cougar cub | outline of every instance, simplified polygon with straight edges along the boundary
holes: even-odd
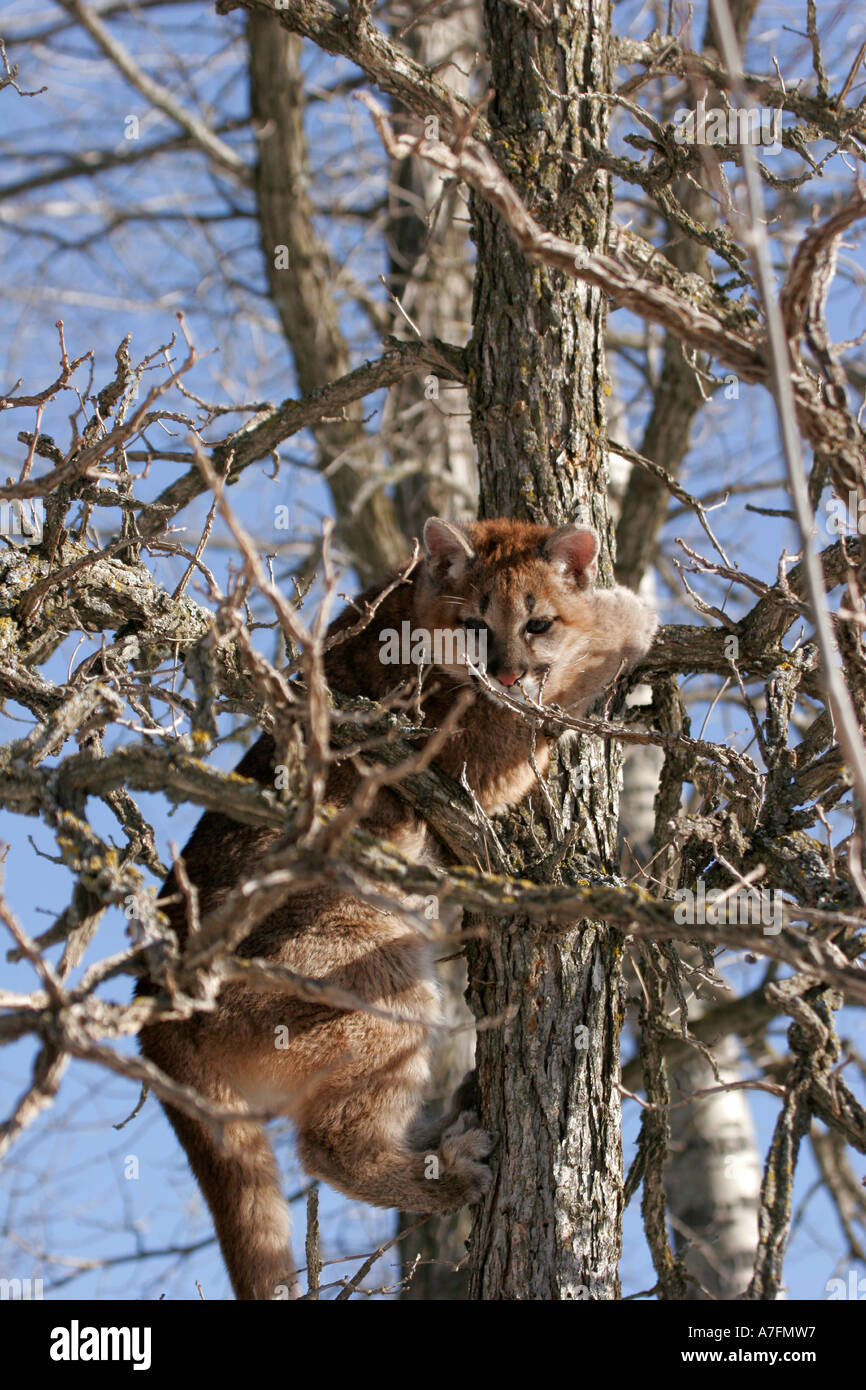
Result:
[[[471,1108],[471,1079],[458,1090],[447,1113],[434,1125],[417,1121],[428,1072],[429,1027],[440,1018],[431,947],[395,909],[388,911],[324,886],[288,892],[283,904],[250,933],[237,954],[281,963],[302,975],[330,982],[409,1022],[389,1020],[363,1011],[341,1011],[232,983],[222,989],[215,1011],[143,1029],[141,1048],[165,1073],[222,1106],[292,1116],[300,1158],[308,1172],[363,1202],[418,1212],[449,1212],[479,1199],[490,1186],[489,1139]],[[419,673],[404,650],[397,664],[383,661],[383,632],[463,630],[485,640],[483,663],[491,682],[578,713],[649,649],[657,620],[629,590],[595,588],[597,537],[576,526],[555,529],[497,519],[459,527],[434,518],[424,526],[424,562],[386,598],[368,628],[335,647],[325,660],[330,686],[345,695],[378,698]],[[167,1105],[168,1114],[210,1207],[235,1293],[240,1300],[273,1298],[289,1267],[289,1219],[273,1155],[262,1126],[242,1118],[226,1127],[221,1146],[210,1127]],[[464,771],[481,804],[492,813],[515,805],[533,786],[528,726],[473,678],[458,649],[446,652],[421,688],[425,720],[435,728],[450,708],[457,690],[475,681],[479,693],[436,760],[441,770],[458,780]],[[278,836],[210,811],[201,818],[182,854],[188,874],[197,886],[203,915],[218,905]],[[423,821],[392,790],[382,790],[363,824],[413,857],[436,854],[437,847]],[[239,763],[238,774],[273,786],[273,740],[264,735]],[[358,773],[343,761],[330,772],[327,799],[345,805],[358,785]],[[358,610],[349,606],[331,626],[332,634],[358,623]],[[180,942],[188,935],[184,906],[169,909]],[[534,751],[542,774],[549,761],[549,748],[540,734]],[[289,1035],[285,1049],[274,1046],[280,1024]],[[384,580],[362,596],[371,600],[387,586]],[[177,892],[171,874],[161,895]]]

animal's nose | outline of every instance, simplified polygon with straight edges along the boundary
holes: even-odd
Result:
[[[496,679],[505,686],[509,687],[515,684],[526,673],[524,671],[513,673],[501,673],[497,675]]]

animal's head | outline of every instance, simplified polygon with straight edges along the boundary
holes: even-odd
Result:
[[[517,687],[531,699],[572,704],[593,683],[594,693],[646,651],[655,629],[655,618],[628,590],[595,590],[598,541],[595,531],[576,525],[552,528],[502,520],[481,521],[460,527],[432,517],[424,526],[424,568],[417,590],[415,622],[429,631],[457,630],[467,635],[467,651],[473,640],[484,655],[473,664],[482,665],[495,686]],[[437,664],[459,679],[467,679],[466,659],[440,660]]]

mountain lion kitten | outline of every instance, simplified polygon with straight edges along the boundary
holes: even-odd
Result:
[[[215,1010],[144,1028],[141,1049],[164,1072],[222,1107],[292,1116],[304,1168],[356,1200],[421,1213],[446,1213],[478,1200],[490,1185],[490,1141],[472,1110],[473,1080],[468,1077],[438,1123],[419,1122],[428,1070],[429,1030],[441,1018],[432,947],[401,914],[398,900],[390,912],[331,887],[289,890],[284,901],[240,944],[238,956],[263,958],[348,991],[403,1021],[328,1007],[232,982],[222,988]],[[466,631],[487,643],[483,664],[492,683],[580,714],[610,684],[649,650],[657,619],[634,594],[621,587],[595,589],[597,535],[576,525],[557,529],[495,519],[458,527],[433,517],[424,526],[424,562],[383,601],[372,623],[325,656],[328,682],[340,694],[380,699],[404,681],[418,679],[417,665],[384,662],[382,641],[387,630]],[[273,1299],[289,1270],[289,1217],[272,1151],[261,1125],[242,1118],[226,1126],[221,1146],[209,1126],[168,1105],[164,1106],[211,1210],[234,1290],[238,1299]],[[450,649],[448,662],[428,672],[420,697],[425,720],[435,729],[452,707],[457,690],[475,683],[479,693],[434,761],[452,779],[465,774],[481,805],[492,814],[517,804],[536,782],[530,763],[530,732],[525,721],[494,699]],[[198,890],[202,915],[217,907],[279,837],[276,831],[252,827],[210,811],[201,818],[182,854],[188,875]],[[382,789],[362,824],[415,860],[442,853],[422,819],[391,789]],[[265,734],[236,768],[240,775],[274,786],[273,739]],[[349,803],[361,780],[350,761],[340,761],[329,773],[326,797],[338,806]],[[181,901],[166,909],[181,945],[188,934],[185,905]],[[332,635],[357,624],[359,609],[350,605],[329,628]],[[549,763],[549,743],[539,731],[534,755],[542,775]],[[384,580],[361,597],[371,601],[387,586]],[[178,893],[173,872],[161,895]]]

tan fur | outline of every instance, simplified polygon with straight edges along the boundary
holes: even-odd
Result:
[[[355,993],[369,1003],[416,1022],[392,1022],[361,1011],[339,1011],[234,984],[222,989],[215,1012],[143,1029],[142,1049],[164,1072],[221,1105],[291,1115],[297,1130],[299,1155],[307,1170],[359,1201],[416,1212],[448,1212],[479,1199],[490,1186],[490,1142],[473,1113],[474,1082],[468,1077],[440,1121],[423,1126],[417,1121],[429,1072],[429,1032],[440,1016],[431,947],[398,911],[388,912],[324,887],[291,894],[242,944],[237,954],[262,957]],[[334,649],[327,661],[328,682],[343,694],[378,698],[418,673],[415,667],[382,664],[380,633],[409,619],[415,629],[450,628],[470,618],[488,623],[487,675],[518,692],[580,713],[612,681],[646,652],[656,627],[655,616],[629,591],[594,589],[596,538],[582,528],[545,528],[499,520],[455,528],[433,519],[425,529],[425,564],[386,598],[368,629]],[[208,1202],[236,1295],[244,1300],[274,1298],[288,1270],[288,1217],[274,1161],[262,1127],[242,1120],[228,1126],[220,1148],[208,1126],[165,1107]],[[458,779],[464,770],[481,803],[492,813],[517,804],[534,783],[526,724],[478,686],[476,698],[436,761],[443,771]],[[201,819],[183,853],[205,914],[245,875],[277,836],[210,812]],[[393,791],[382,791],[364,822],[368,830],[398,843],[415,859],[439,852],[426,826]],[[435,728],[473,676],[463,663],[428,672],[422,700],[426,720]],[[241,761],[238,773],[273,785],[273,740],[264,735]],[[356,790],[358,773],[343,762],[328,777],[328,798],[345,806]],[[357,609],[349,607],[330,628],[333,633],[357,623]],[[535,755],[542,772],[550,759],[547,742],[539,736]],[[185,912],[178,905],[171,919],[181,941],[186,935]],[[549,632],[532,635],[525,630],[530,619],[553,621]],[[286,1049],[275,1047],[279,1027],[289,1030]],[[162,895],[177,891],[172,874]]]

